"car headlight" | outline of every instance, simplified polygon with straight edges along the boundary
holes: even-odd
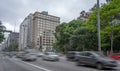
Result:
[[[117,64],[117,62],[115,61],[106,61],[107,64]]]

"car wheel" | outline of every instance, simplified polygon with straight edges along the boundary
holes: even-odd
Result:
[[[68,58],[65,60],[70,61],[70,59]]]
[[[76,66],[80,66],[79,62],[76,62]]]
[[[54,60],[57,61],[59,61],[59,59]]]
[[[103,65],[101,63],[97,63],[96,66],[97,69],[102,70],[103,69]]]
[[[80,66],[84,64],[78,61],[76,61],[76,66]]]
[[[42,60],[45,60],[43,57]]]

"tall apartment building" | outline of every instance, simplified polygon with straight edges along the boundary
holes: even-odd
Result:
[[[33,43],[34,47],[39,48],[37,49],[42,48],[51,48],[53,44],[55,41],[55,36],[54,36],[56,25],[57,27],[60,23],[60,18],[55,16],[49,15],[48,12],[42,11],[44,12],[39,13],[41,12],[35,12],[33,15]]]
[[[25,50],[23,49],[30,47],[28,48],[32,47],[32,33],[33,19],[33,15],[31,14],[29,14],[23,21],[20,26],[20,33],[19,38],[20,36],[19,41],[19,50]]]
[[[33,14],[31,14],[27,17],[26,17],[20,26],[20,39],[19,43],[20,41],[19,48],[25,49],[24,48],[31,46],[34,48],[38,49],[42,49],[51,48],[53,44],[55,41],[55,36],[52,34],[56,32],[55,31],[56,25],[57,27],[60,23],[60,18],[55,16],[49,15],[48,12],[42,11],[44,12],[36,12]]]

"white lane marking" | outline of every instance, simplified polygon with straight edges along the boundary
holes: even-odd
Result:
[[[21,61],[26,64],[27,64],[36,68],[41,69],[45,71],[51,71],[51,70],[38,66],[27,62]],[[13,59],[15,60],[22,61],[18,59],[17,59]]]
[[[34,67],[47,71],[52,71],[45,68],[38,66],[27,62],[23,62]]]

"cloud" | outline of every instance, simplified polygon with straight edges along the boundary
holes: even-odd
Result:
[[[98,0],[1,0],[0,5],[0,20],[4,22],[3,26],[5,24],[10,24],[5,26],[8,27],[9,30],[9,26],[14,26],[15,22],[16,24],[16,28],[17,26],[16,30],[19,31],[19,26],[20,24],[29,13],[34,13],[36,11],[48,11],[48,13],[52,15],[59,16],[61,18],[61,22],[67,22],[78,17],[80,12],[83,10],[84,10],[88,11],[96,2]],[[103,3],[106,1],[104,0],[100,0],[101,3]]]
[[[6,29],[12,31],[10,30],[14,30],[14,25],[7,22],[3,22],[5,27],[6,26],[7,26]]]

